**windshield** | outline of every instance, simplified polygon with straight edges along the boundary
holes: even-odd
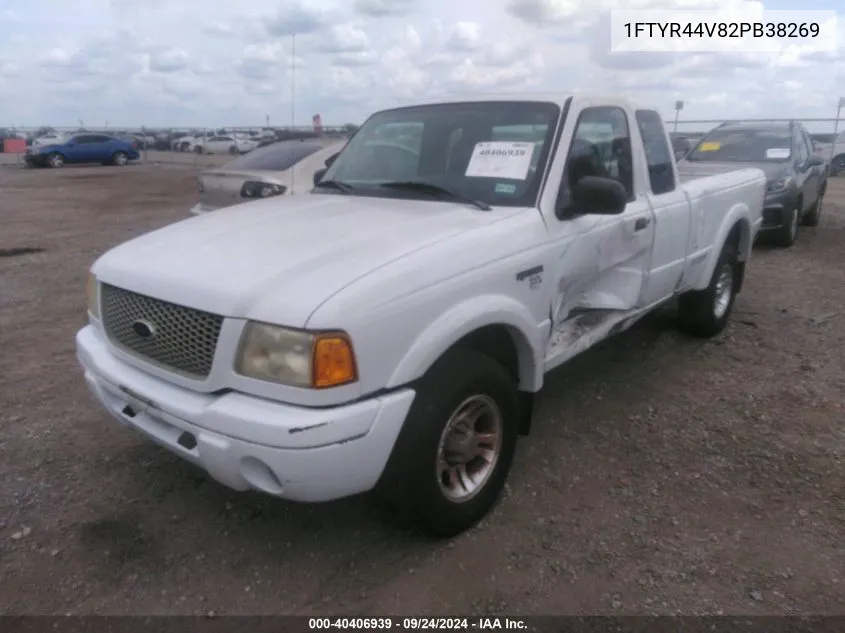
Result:
[[[697,161],[742,162],[782,162],[791,159],[792,136],[788,131],[757,129],[747,129],[735,130],[726,129],[713,131],[705,136],[688,156],[686,160]]]
[[[294,142],[282,142],[254,150],[236,159],[225,165],[226,169],[236,170],[283,171],[289,169],[297,163],[323,148],[321,144]]]
[[[385,197],[427,198],[420,190],[380,187],[386,183],[406,181],[430,183],[493,206],[535,206],[560,112],[559,105],[542,102],[500,102],[455,103],[411,107],[380,112],[370,117],[353,137],[323,177],[323,181],[333,181],[352,186],[341,193]],[[338,193],[337,189],[317,188],[317,192]]]

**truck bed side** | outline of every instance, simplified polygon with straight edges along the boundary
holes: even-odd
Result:
[[[707,286],[721,248],[733,228],[739,223],[741,228],[739,260],[743,262],[749,258],[754,237],[762,224],[762,216],[766,182],[765,174],[759,169],[740,169],[729,172],[701,177],[680,174],[680,179],[691,206],[691,221],[688,248],[688,260],[684,286],[695,289],[701,289]]]

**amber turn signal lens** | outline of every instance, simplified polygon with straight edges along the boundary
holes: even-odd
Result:
[[[318,334],[315,339],[313,351],[312,376],[313,387],[318,388],[334,387],[353,382],[357,379],[357,370],[351,342],[346,336],[338,334]]]

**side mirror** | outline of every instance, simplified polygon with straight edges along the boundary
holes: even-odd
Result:
[[[331,166],[334,163],[338,156],[340,152],[338,152],[329,157],[325,160],[325,165],[327,168]]]
[[[317,186],[327,171],[327,169],[319,169],[314,172],[313,178],[313,182],[314,186]]]
[[[577,212],[588,215],[617,215],[622,213],[626,208],[629,196],[624,186],[618,181],[612,178],[592,176],[585,176],[578,180],[572,191],[572,205]]]
[[[826,162],[823,157],[816,154],[812,154],[809,158],[807,163],[808,167],[815,167],[824,165]]]

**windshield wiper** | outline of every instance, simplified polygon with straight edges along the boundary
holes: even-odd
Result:
[[[431,193],[435,195],[446,196],[469,203],[479,209],[486,211],[492,210],[490,206],[482,201],[474,199],[459,192],[433,183],[418,181],[390,181],[392,182],[381,183],[380,186],[386,188],[415,190]]]
[[[346,193],[351,193],[355,188],[351,185],[348,184],[341,181],[333,180],[323,180],[318,183],[315,186],[319,188],[320,187],[332,188],[340,191]]]

